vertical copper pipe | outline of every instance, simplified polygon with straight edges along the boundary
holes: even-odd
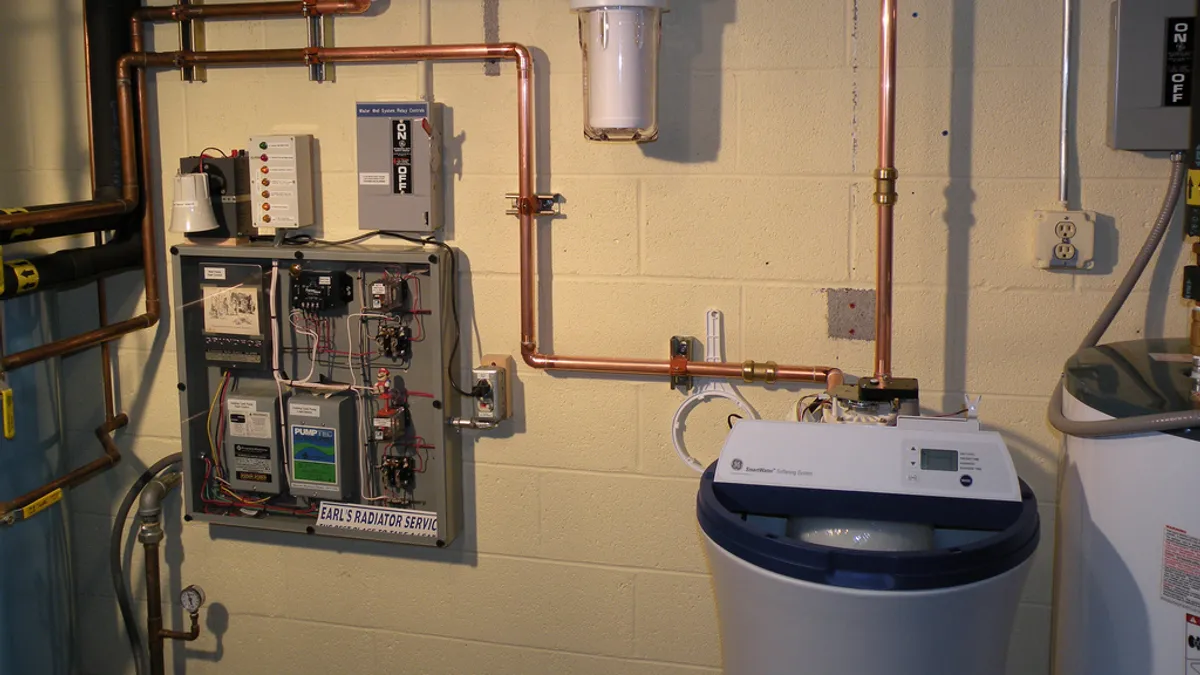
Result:
[[[880,90],[878,155],[879,167],[876,176],[877,187],[875,197],[877,205],[877,272],[875,377],[888,380],[892,373],[894,225],[895,184],[897,173],[894,166],[895,154],[895,130],[897,50],[897,0],[881,0]]]
[[[162,606],[161,601],[159,544],[155,542],[145,542],[144,547],[146,588],[147,594],[147,630],[149,642],[150,662],[150,675],[165,675],[165,666]]]
[[[184,12],[178,22],[179,42],[179,52],[195,52],[195,27],[192,19]],[[194,82],[196,78],[196,66],[183,66],[180,70],[181,79],[186,82]],[[178,0],[179,7],[186,9],[191,6],[191,0]]]
[[[102,377],[105,403],[105,418],[107,422],[113,420],[116,414],[114,385],[111,354],[111,347],[109,342],[102,342],[100,345]],[[101,329],[108,326],[108,316],[106,282],[102,277],[96,280],[99,323]],[[103,236],[99,233],[94,233],[94,243],[97,247],[103,244]]]
[[[141,230],[144,276],[146,315],[152,327],[158,321],[161,308],[159,293],[159,286],[157,260],[157,234],[155,224],[155,206],[153,201],[152,178],[152,160],[150,150],[150,141],[147,84],[147,71],[143,68],[138,70],[137,82],[138,126],[140,150],[141,185],[145,186],[142,192],[142,225]],[[134,48],[143,49],[143,44],[136,44]]]

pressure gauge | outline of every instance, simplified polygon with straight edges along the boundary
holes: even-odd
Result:
[[[183,608],[190,614],[196,614],[205,602],[205,595],[203,589],[198,586],[190,585],[182,590],[180,596],[180,601]]]

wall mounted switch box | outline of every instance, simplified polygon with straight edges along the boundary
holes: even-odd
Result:
[[[420,233],[430,233],[443,226],[442,154],[442,105],[436,103],[414,102],[370,103],[362,101],[356,105],[357,129],[359,229]]]
[[[266,135],[251,137],[250,142],[250,185],[252,218],[254,228],[271,228],[292,229],[311,226],[315,223],[313,190],[314,186],[313,165],[313,137],[309,135]]]
[[[225,397],[223,465],[225,478],[234,489],[263,494],[279,495],[283,484],[281,465],[281,448],[278,419],[278,398],[273,383],[264,378],[260,381],[242,381]]]
[[[203,241],[247,237],[254,234],[252,226],[249,169],[249,156],[244,150],[229,157],[203,157],[203,171],[208,174],[214,215],[219,227],[215,230],[190,233],[185,236],[190,240]],[[181,157],[179,167],[180,173],[193,173],[199,171],[201,164],[201,157]]]
[[[1196,75],[1193,64],[1196,38],[1196,5],[1194,0],[1118,0],[1111,6],[1110,66],[1110,98],[1108,112],[1108,140],[1111,147],[1118,150],[1147,151],[1181,150],[1188,147],[1189,118]]]

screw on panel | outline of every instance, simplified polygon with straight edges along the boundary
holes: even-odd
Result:
[[[440,540],[437,540],[436,544],[438,548],[443,548],[446,546],[446,542],[444,540],[438,539]]]
[[[304,254],[300,251],[296,251],[294,255],[295,259],[302,259],[304,258]]]
[[[436,264],[438,263],[438,259],[436,255],[432,254],[428,256],[428,261],[432,264]]]
[[[442,407],[442,402],[439,400],[434,400],[432,404],[435,409],[441,409]]]
[[[170,249],[170,253],[177,256],[179,255],[179,251],[178,246],[172,246]]]
[[[191,522],[194,520],[193,516],[189,515],[184,515],[183,518],[185,522]]]
[[[181,382],[177,384],[177,386],[178,390],[182,392],[186,390],[186,385]]]
[[[307,534],[311,534],[309,535],[315,534],[315,528],[311,526],[307,526],[305,530]]]

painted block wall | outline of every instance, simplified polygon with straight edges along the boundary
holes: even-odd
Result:
[[[869,174],[875,167],[877,4],[860,0],[679,0],[664,24],[661,141],[642,147],[592,144],[582,138],[580,57],[574,21],[563,0],[500,0],[500,37],[536,47],[539,188],[564,194],[563,216],[541,226],[542,345],[558,352],[663,357],[671,334],[703,334],[703,311],[719,307],[727,318],[727,358],[833,365],[858,374],[871,369],[871,345],[827,337],[824,288],[873,286],[874,224]],[[668,424],[680,397],[659,381],[552,376],[519,368],[515,419],[502,433],[470,434],[466,447],[467,533],[447,552],[206,528],[178,521],[178,500],[171,501],[164,585],[168,599],[186,582],[204,585],[210,600],[201,641],[171,654],[176,673],[399,672],[435,675],[561,673],[650,675],[717,672],[719,652],[710,585],[693,515],[695,480],[669,448]],[[1097,271],[1088,275],[1049,274],[1030,266],[1031,211],[1056,206],[1059,3],[912,0],[901,7],[896,373],[920,378],[930,411],[955,411],[964,392],[984,395],[984,421],[1005,434],[1021,473],[1039,495],[1046,536],[1021,603],[1009,670],[1015,675],[1047,673],[1057,438],[1044,422],[1044,407],[1057,375],[1148,230],[1168,173],[1166,158],[1113,152],[1104,145],[1108,2],[1082,0],[1073,200],[1101,214]],[[333,239],[356,234],[354,102],[414,99],[418,92],[415,66],[337,66],[335,83],[312,84],[302,68],[213,69],[204,84],[184,84],[173,71],[154,77],[155,172],[169,182],[177,158],[208,146],[241,147],[252,132],[312,133],[320,140],[322,234]],[[462,249],[462,310],[478,327],[463,343],[465,357],[518,351],[515,220],[504,215],[504,193],[516,190],[514,74],[486,78],[481,64],[436,65],[432,88],[447,114],[448,239]],[[120,341],[120,403],[134,421],[119,442],[131,459],[70,498],[74,576],[81,630],[74,646],[87,674],[131,673],[104,562],[108,528],[121,493],[143,466],[178,448],[175,353],[170,322]],[[1184,334],[1185,311],[1173,295],[1182,245],[1175,235],[1108,338]],[[384,0],[366,17],[339,18],[333,31],[338,45],[407,44],[419,39],[416,0]],[[75,454],[93,453],[91,430],[100,419],[94,360],[80,356],[63,364],[74,385],[65,393]],[[209,25],[210,49],[302,46],[305,28],[297,19]],[[483,12],[477,0],[437,0],[432,23],[435,42],[475,42],[483,38]],[[715,458],[728,410],[715,404],[694,414],[687,439],[697,457]],[[804,389],[743,389],[765,417],[783,417]],[[131,274],[114,282],[114,317],[140,311],[140,281]],[[36,156],[37,135],[5,133],[6,142]],[[89,289],[60,296],[66,308],[91,307]],[[174,27],[153,32],[155,47],[175,48]],[[29,106],[27,129],[37,129],[41,109]],[[182,611],[172,605],[168,621],[182,625]]]

